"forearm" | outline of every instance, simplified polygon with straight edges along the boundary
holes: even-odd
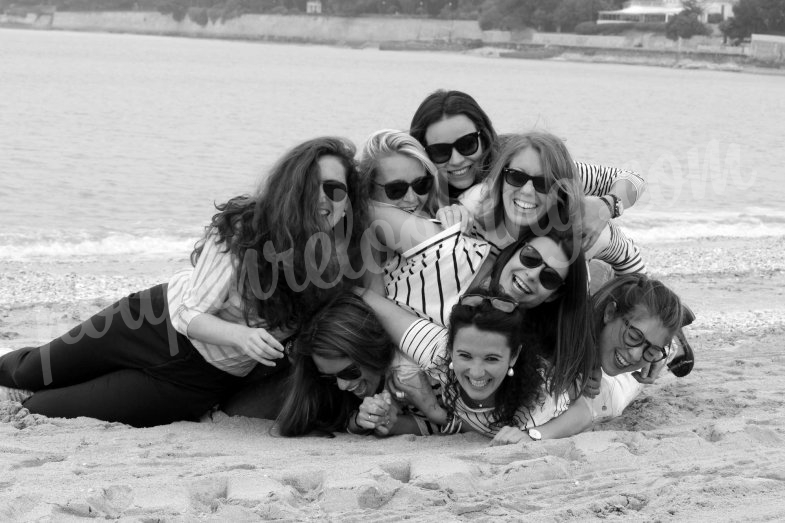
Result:
[[[188,337],[202,342],[216,345],[237,347],[241,346],[240,337],[251,328],[247,326],[226,321],[212,314],[203,313],[194,317],[188,325],[187,332]]]
[[[592,426],[593,418],[592,412],[587,399],[582,396],[578,400],[574,401],[564,413],[535,428],[541,433],[543,439],[556,439],[568,437],[583,432]]]
[[[427,219],[410,214],[393,206],[374,204],[370,206],[372,226],[378,240],[389,249],[398,252],[404,252],[442,232],[442,228],[437,224]]]
[[[409,328],[418,318],[417,316],[404,310],[390,300],[376,292],[367,289],[363,292],[362,297],[365,302],[374,312],[377,318],[393,340],[400,340]]]

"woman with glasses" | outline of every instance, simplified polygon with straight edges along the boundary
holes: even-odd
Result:
[[[7,393],[9,388],[29,390],[23,404],[31,412],[54,417],[86,416],[138,426],[151,426],[199,417],[242,380],[258,363],[270,368],[285,362],[282,343],[299,330],[323,304],[342,291],[346,275],[358,270],[359,239],[367,225],[367,197],[354,163],[354,145],[342,139],[327,137],[310,140],[290,149],[278,162],[255,194],[236,197],[221,205],[190,257],[193,267],[177,273],[166,283],[125,297],[64,335],[44,345],[19,349],[0,358],[0,384]]]
[[[500,200],[495,192],[488,191],[502,168],[508,167],[510,157],[499,160],[498,155],[510,150],[506,143],[513,135],[498,136],[487,114],[471,96],[460,91],[439,90],[426,97],[415,112],[410,127],[410,134],[422,143],[432,161],[436,164],[439,174],[449,185],[449,195],[452,201],[459,202],[473,215],[491,229],[501,224],[497,221],[488,224],[488,217],[499,208]],[[633,206],[645,188],[645,181],[637,174],[629,171],[575,162],[575,172],[586,198],[580,214],[582,242],[589,258],[595,258],[609,263],[617,274],[639,272],[646,269],[639,250],[611,220],[620,216],[626,208]],[[515,181],[525,186],[527,181],[519,177]],[[532,197],[526,204],[537,204]]]
[[[641,274],[633,274],[618,277],[606,283],[591,297],[592,331],[598,364],[602,371],[602,384],[599,395],[592,398],[582,396],[561,416],[538,428],[535,439],[547,439],[567,437],[585,430],[598,420],[619,416],[626,407],[641,392],[642,386],[632,374],[648,365],[663,361],[671,355],[671,342],[683,322],[684,308],[678,296],[661,282]],[[498,432],[493,444],[507,444],[532,439],[530,434],[524,434],[509,427]]]

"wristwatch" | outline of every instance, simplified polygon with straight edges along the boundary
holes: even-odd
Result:
[[[539,441],[543,438],[541,434],[537,429],[533,428],[528,428],[527,433],[532,440],[535,441]]]
[[[623,214],[624,208],[623,203],[620,198],[615,195],[611,193],[601,197],[606,203],[611,211],[611,218],[614,219],[619,217]],[[607,197],[610,197],[613,201],[613,203],[608,202]]]

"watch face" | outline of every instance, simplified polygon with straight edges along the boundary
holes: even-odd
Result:
[[[541,440],[542,437],[540,432],[536,429],[528,429],[528,434],[532,439],[536,441]]]

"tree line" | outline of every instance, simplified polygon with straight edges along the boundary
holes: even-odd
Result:
[[[585,34],[617,32],[633,28],[631,24],[595,24],[598,11],[621,9],[625,0],[322,0],[322,14],[337,16],[398,16],[477,20],[482,30],[520,30],[531,28],[539,31],[576,32]],[[301,14],[306,12],[307,0],[0,0],[2,11],[32,9],[48,6],[64,11],[129,11],[138,10],[170,13],[181,20],[189,11],[198,10],[211,19],[226,19],[246,14]],[[723,33],[735,41],[741,41],[754,32],[759,33],[785,35],[785,0],[740,0],[733,8],[733,17],[719,25]],[[638,29],[662,31],[672,38],[687,38],[696,34],[708,34],[708,29],[699,21],[700,5],[694,0],[685,0],[685,10],[667,24],[648,24]]]

